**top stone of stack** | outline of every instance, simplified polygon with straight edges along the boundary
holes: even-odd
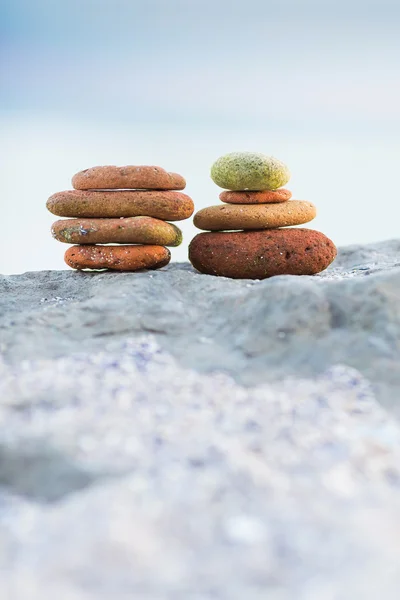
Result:
[[[287,183],[290,178],[290,172],[287,166],[282,162],[276,158],[259,153],[249,152],[233,152],[220,157],[213,165],[211,169],[211,178],[219,187],[233,191],[255,191],[276,190]]]
[[[122,167],[114,166],[96,166],[77,173],[72,177],[72,184],[75,190],[93,190],[98,189],[102,190],[113,189],[158,190],[181,190],[185,188],[186,184],[185,180],[181,175],[166,171],[160,167],[156,166],[126,166]]]

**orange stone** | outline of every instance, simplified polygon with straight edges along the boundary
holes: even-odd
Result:
[[[233,204],[253,204],[276,203],[288,201],[292,196],[292,192],[284,188],[280,188],[276,190],[254,191],[225,191],[220,193],[219,197],[222,202]]]
[[[130,218],[112,219],[65,219],[57,221],[53,224],[51,229],[53,237],[59,241],[71,244],[108,244],[112,243],[127,244],[149,244],[163,246],[178,246],[182,240],[182,231],[174,225],[161,220],[150,217],[139,216]]]
[[[277,204],[260,204],[256,205],[240,204],[223,204],[212,206],[202,209],[195,214],[193,222],[199,229],[215,231],[268,229],[298,225],[311,221],[316,215],[316,209],[314,205],[308,201],[290,200],[290,201]]]
[[[262,279],[277,275],[313,275],[327,268],[336,256],[337,250],[332,241],[320,232],[304,228],[287,228],[270,230],[231,232],[215,232],[201,233],[194,237],[189,246],[189,258],[193,266],[202,273],[233,278],[256,279]]]
[[[169,221],[180,221],[188,218],[194,213],[194,205],[192,199],[184,193],[176,191],[142,191],[136,190],[100,191],[69,190],[56,193],[49,198],[46,205],[48,210],[55,215],[65,217],[87,217],[102,218],[148,216]]]
[[[166,266],[170,260],[170,253],[168,249],[161,246],[151,245],[130,245],[112,246],[90,245],[78,245],[72,247],[67,250],[64,256],[66,264],[75,269],[107,269],[123,271],[137,271],[143,269],[157,269]]]
[[[72,177],[72,184],[74,188],[79,190],[98,189],[151,189],[174,190],[181,190],[185,188],[186,182],[184,178],[180,175],[175,173],[169,173],[162,168],[157,166],[126,166],[122,167],[114,166],[96,166],[77,173]]]

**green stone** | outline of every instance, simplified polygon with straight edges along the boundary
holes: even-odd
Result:
[[[182,243],[183,239],[183,234],[180,228],[175,225],[172,223],[170,223],[174,229],[176,233],[176,238],[173,244],[170,245],[175,247],[179,246]]]
[[[251,191],[274,190],[286,184],[290,178],[290,173],[288,167],[282,162],[276,158],[259,153],[247,152],[232,152],[221,157],[212,165],[211,172],[211,177],[216,184],[222,188],[234,191],[251,190]]]

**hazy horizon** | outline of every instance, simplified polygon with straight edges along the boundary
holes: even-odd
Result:
[[[317,204],[318,218],[309,225],[329,235],[337,244],[362,243],[398,237],[396,174],[400,146],[399,9],[395,2],[330,1],[323,3],[286,1],[211,2],[100,0],[62,2],[17,0],[0,6],[1,58],[0,120],[2,133],[0,156],[3,167],[0,189],[4,217],[3,252],[0,258],[0,273],[65,267],[62,257],[65,246],[53,241],[48,230],[53,218],[44,208],[48,195],[70,187],[70,178],[76,171],[98,164],[155,164],[183,173],[197,208],[218,202],[219,190],[208,177],[211,164],[222,153],[237,150],[252,150],[274,155],[288,163],[292,173],[290,186],[295,197],[307,199]],[[171,251],[175,260],[186,260],[186,247],[196,230],[189,222],[183,224],[184,245]]]

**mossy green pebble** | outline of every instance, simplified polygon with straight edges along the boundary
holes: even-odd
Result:
[[[216,184],[222,188],[235,191],[253,190],[251,191],[274,190],[286,184],[290,178],[290,173],[288,167],[282,162],[276,158],[259,153],[247,152],[232,152],[221,157],[212,165],[211,172],[211,177]]]

